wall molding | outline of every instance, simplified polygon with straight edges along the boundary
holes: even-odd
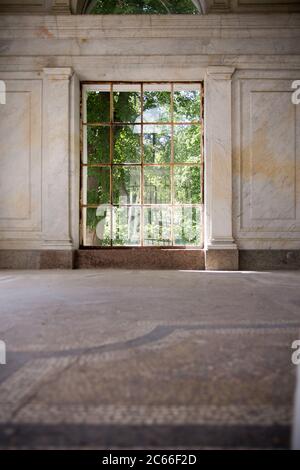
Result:
[[[264,31],[266,40],[269,37],[278,37],[282,35],[299,37],[300,14],[288,14],[260,15],[244,15],[240,14],[216,15],[130,15],[112,15],[34,16],[21,15],[7,16],[0,16],[0,38],[6,34],[6,39],[13,38],[42,38],[43,34],[50,39],[59,38],[79,38],[83,36],[87,38],[117,37],[165,37],[176,31],[176,37],[205,37],[215,38],[230,37],[244,37],[250,40],[254,37],[260,37]],[[251,36],[247,28],[252,30]]]
[[[42,164],[41,131],[40,124],[42,120],[42,84],[41,80],[33,79],[16,80],[11,74],[6,80],[7,102],[3,110],[1,128],[3,125],[4,141],[1,147],[2,153],[7,152],[5,159],[5,154],[1,156],[1,179],[3,178],[1,186],[6,188],[6,196],[12,189],[14,200],[13,207],[2,195],[1,200],[0,229],[0,240],[17,237],[21,234],[26,239],[37,233],[38,237],[42,227],[40,174]],[[13,137],[14,141],[19,146],[12,148],[11,130],[16,121],[18,135]],[[9,115],[4,114],[8,106],[14,106],[13,121]],[[6,178],[10,172],[14,175],[13,181]],[[14,164],[10,161],[15,158]],[[8,145],[6,151],[4,145]]]
[[[234,234],[240,249],[255,249],[260,248],[271,249],[300,248],[300,175],[299,171],[300,165],[300,127],[300,108],[291,103],[292,82],[297,79],[298,74],[293,71],[271,72],[239,71],[235,77],[234,84],[234,107],[233,130],[234,139],[233,166],[233,183],[234,193],[233,206]],[[274,138],[270,139],[271,125],[277,129]],[[288,136],[287,141],[282,143],[283,134]],[[274,168],[278,169],[272,177],[272,172]],[[286,149],[282,149],[283,145],[287,145]],[[260,124],[261,120],[265,125]]]

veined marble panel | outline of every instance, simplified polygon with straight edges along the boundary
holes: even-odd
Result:
[[[253,240],[269,240],[263,247],[276,248],[281,247],[289,248],[288,240],[300,244],[300,150],[299,146],[300,130],[300,108],[292,103],[292,82],[296,77],[289,79],[275,78],[269,78],[237,80],[235,88],[235,111],[234,186],[234,218],[235,236],[241,240],[240,247],[249,248]],[[295,248],[295,243],[291,243],[290,248]]]
[[[0,239],[11,238],[9,239],[19,238],[21,232],[36,232],[41,230],[41,89],[41,80],[5,80],[7,92],[6,105],[0,105],[0,135],[1,147],[0,170]]]

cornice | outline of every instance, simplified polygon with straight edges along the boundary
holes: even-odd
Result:
[[[64,80],[69,79],[73,74],[73,69],[70,67],[56,67],[52,68],[48,67],[44,67],[43,70],[44,76],[51,80],[60,80],[58,79]]]
[[[206,72],[207,76],[212,78],[215,80],[231,80],[232,77],[235,71],[235,67],[223,66],[211,66],[207,68]]]
[[[55,39],[82,38],[137,37],[204,37],[219,38],[242,37],[246,38],[259,37],[277,37],[281,35],[285,37],[293,37],[300,34],[300,14],[249,15],[227,14],[229,15],[172,15],[168,16],[136,15],[128,16],[104,15],[90,15],[32,16],[6,15],[0,16],[0,39],[37,38],[51,38]]]

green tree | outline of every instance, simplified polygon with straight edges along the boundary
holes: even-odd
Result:
[[[140,204],[140,167],[123,165],[127,163],[141,163],[141,128],[139,124],[143,105],[144,127],[144,163],[169,164],[171,156],[171,127],[167,122],[171,120],[171,93],[162,91],[145,91],[142,104],[139,92],[115,91],[113,95],[113,116],[110,116],[110,92],[89,91],[87,97],[87,163],[91,165],[109,163],[111,155],[115,165],[112,169],[113,190],[112,192],[113,202],[116,206],[124,204]],[[198,205],[202,203],[201,196],[201,134],[200,113],[201,101],[200,91],[186,89],[185,85],[174,92],[174,159],[175,165],[173,175],[174,203],[178,205],[173,213],[174,235],[175,243],[179,245],[200,245],[200,209],[183,206],[187,204]],[[145,166],[144,171],[144,204],[171,204],[171,168],[167,166]],[[110,167],[87,166],[87,205],[110,204]],[[169,209],[145,209],[144,226],[148,244],[171,244]],[[128,244],[128,231],[130,216],[133,227],[140,215],[139,209],[135,208],[130,214],[127,209],[115,207],[116,230],[114,244],[123,245]],[[99,220],[106,220],[110,224],[108,213],[97,215],[96,209],[89,208],[87,212],[87,226],[93,233]],[[100,245],[109,245],[109,226]],[[112,136],[110,130],[111,118],[113,117]],[[110,153],[111,136],[114,145]],[[153,125],[149,121],[162,123]],[[99,244],[96,237],[93,243]]]
[[[98,0],[91,12],[93,14],[197,14],[198,12],[191,0]]]

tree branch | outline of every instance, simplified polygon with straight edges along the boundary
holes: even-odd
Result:
[[[164,0],[159,0],[159,1],[163,6],[170,15],[171,13],[171,12],[168,6]]]

